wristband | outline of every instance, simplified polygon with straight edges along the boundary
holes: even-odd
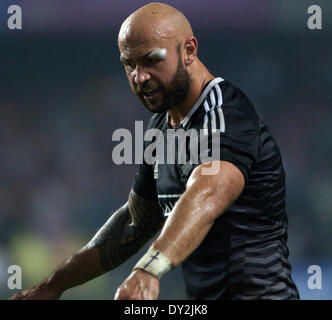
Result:
[[[160,251],[153,248],[150,248],[146,253],[138,262],[135,266],[134,269],[142,269],[148,272],[159,279],[160,280],[163,275],[170,271],[173,267],[171,260],[164,254]]]

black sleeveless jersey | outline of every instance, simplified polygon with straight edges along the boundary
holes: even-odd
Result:
[[[240,169],[245,179],[245,187],[238,199],[217,219],[205,238],[199,246],[182,264],[183,272],[188,298],[197,299],[299,299],[298,291],[291,277],[291,267],[288,260],[287,233],[288,222],[285,207],[285,175],[278,147],[268,127],[258,115],[253,106],[244,93],[229,82],[221,78],[215,78],[207,84],[198,100],[180,125],[171,132],[175,133],[180,130],[186,133],[193,129],[198,132],[203,130],[203,136],[208,140],[206,153],[211,155],[210,159],[228,161]],[[174,159],[169,159],[164,155],[165,161],[158,157],[158,147],[151,157],[140,165],[133,184],[134,191],[143,198],[158,200],[166,218],[171,213],[174,206],[185,190],[186,183],[192,171],[199,165],[207,160],[199,158],[197,162],[188,159],[195,144],[186,143],[185,150],[185,161],[179,161],[176,147]],[[170,143],[167,112],[152,116],[146,131],[157,129],[159,136],[143,144],[146,151],[154,142],[157,146],[161,140],[165,152]],[[211,145],[216,148],[215,144],[211,143],[211,138],[216,131],[220,138],[217,157],[211,150]]]

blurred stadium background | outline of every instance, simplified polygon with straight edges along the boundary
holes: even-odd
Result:
[[[147,1],[83,0],[51,1],[40,0],[18,1],[1,0],[0,5],[0,298],[5,299],[15,293],[7,288],[7,266],[14,264],[22,267],[24,288],[41,280],[68,256],[82,247],[105,221],[110,213],[126,201],[136,169],[135,165],[116,166],[112,161],[112,134],[117,127],[133,130],[135,120],[147,120],[150,116],[140,105],[131,92],[120,63],[117,45],[117,33],[122,21]],[[287,209],[290,223],[289,230],[290,261],[293,265],[293,275],[303,299],[332,299],[332,248],[331,241],[332,219],[332,89],[332,5],[330,1],[245,0],[163,1],[175,6],[187,15],[199,40],[199,56],[214,74],[228,79],[244,90],[273,131],[280,146],[287,175]],[[135,256],[122,266],[108,274],[64,294],[63,299],[112,299],[118,285],[125,279],[139,256]],[[162,279],[160,299],[181,299],[185,297],[181,269],[177,268]],[[7,9],[10,4],[20,5],[23,13],[23,29],[11,31],[7,28]],[[323,12],[323,30],[310,31],[307,26],[308,8],[312,4],[320,5]],[[310,290],[307,285],[309,265],[320,265],[323,277],[321,290]]]

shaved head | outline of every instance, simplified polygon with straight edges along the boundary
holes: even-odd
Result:
[[[188,99],[194,97],[189,95],[194,78],[192,74],[199,66],[199,61],[196,57],[197,49],[197,39],[193,36],[193,32],[189,22],[183,14],[172,6],[160,3],[150,3],[133,12],[122,24],[118,36],[118,44],[120,52],[120,59],[124,66],[132,90],[149,111],[158,113],[183,106],[190,106]]]
[[[142,7],[130,15],[123,23],[120,30],[118,38],[118,42],[130,43],[131,41],[140,42],[144,42],[147,40],[151,40],[172,45],[180,43],[184,41],[191,36],[193,36],[193,32],[189,22],[185,16],[179,11],[173,7],[162,3],[151,3]]]

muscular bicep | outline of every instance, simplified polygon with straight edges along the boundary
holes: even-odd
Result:
[[[199,165],[192,173],[187,183],[186,193],[190,195],[198,205],[202,206],[203,203],[208,203],[212,213],[216,214],[215,218],[225,211],[241,194],[245,184],[245,179],[243,174],[240,169],[233,164],[227,161],[212,161],[210,162]]]
[[[158,203],[150,200],[143,199],[136,194],[132,189],[129,196],[128,202],[114,213],[97,233],[90,242],[89,246],[99,247],[101,263],[105,270],[110,270],[120,265],[133,255],[149,240],[159,231],[163,224],[164,220],[162,215],[162,211]]]

